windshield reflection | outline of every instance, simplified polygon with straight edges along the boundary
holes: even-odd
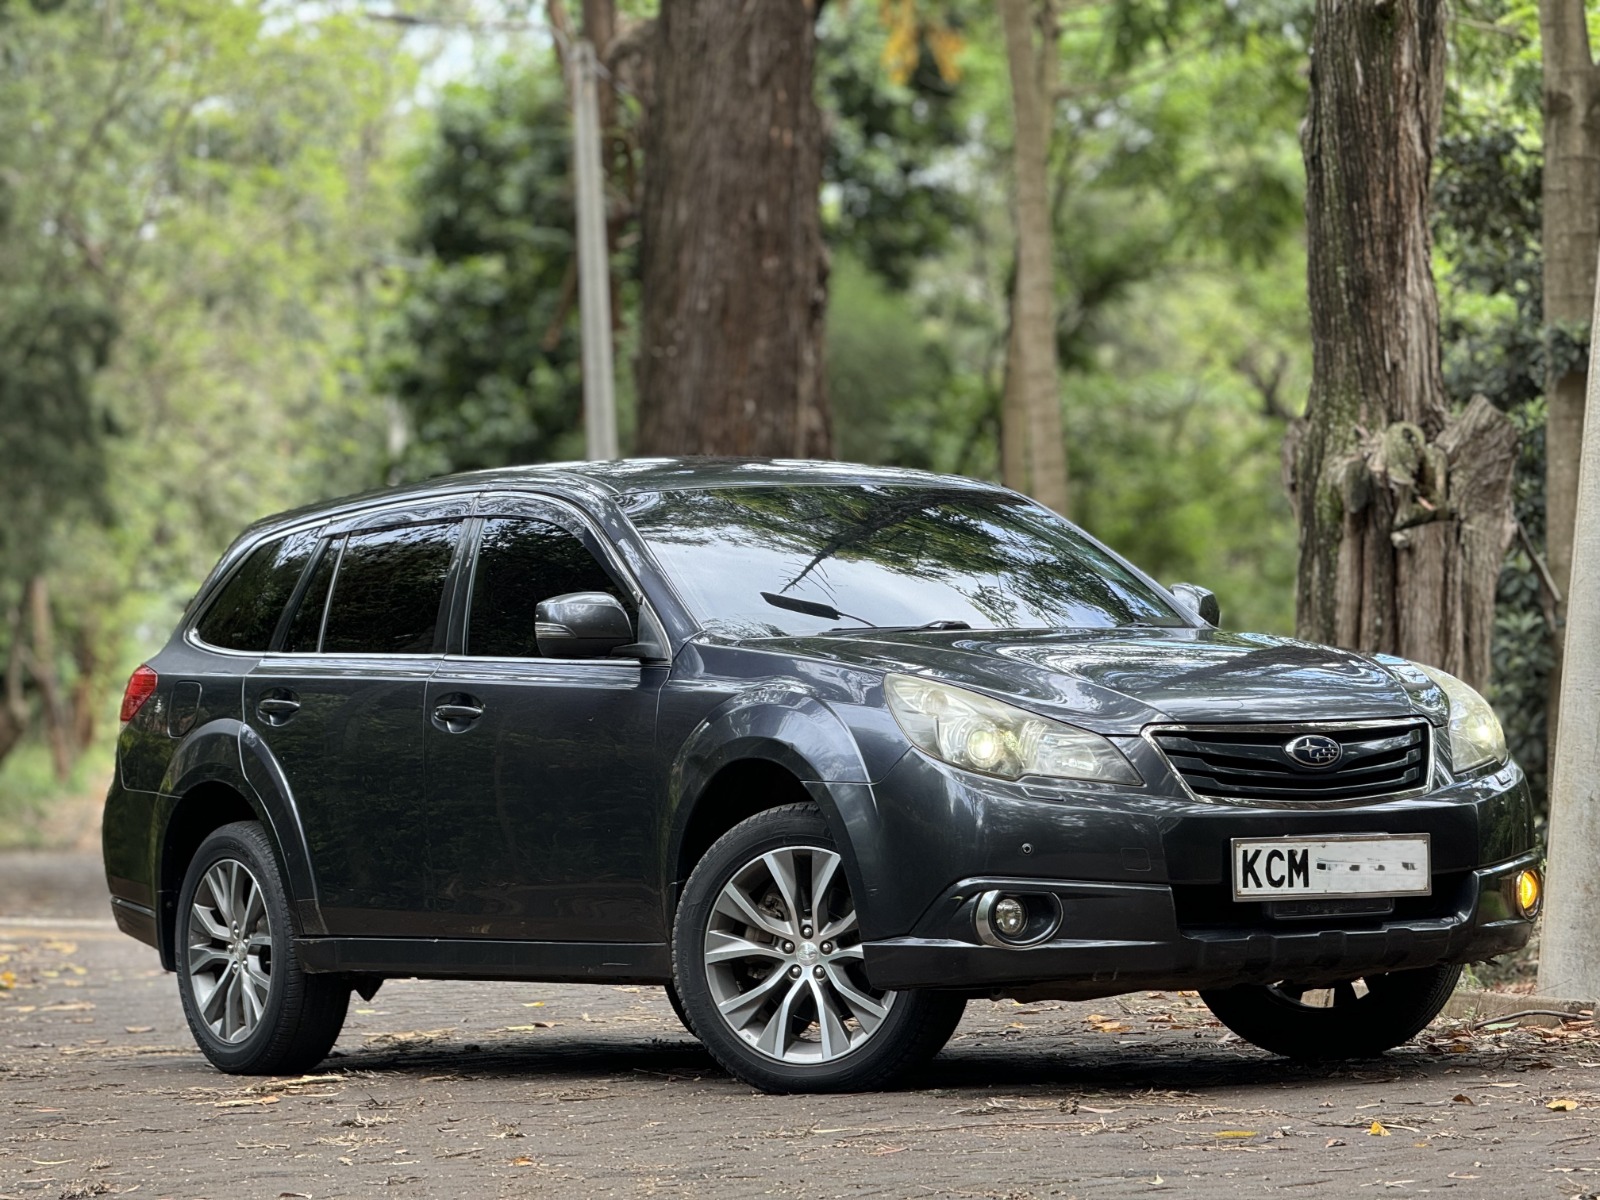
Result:
[[[737,637],[776,637],[844,631],[836,617],[777,608],[761,595],[765,592],[853,614],[874,626],[919,627],[938,622],[963,622],[975,629],[1106,628],[1138,622],[1177,627],[1188,623],[1155,588],[1052,512],[1012,495],[912,486],[836,486],[734,487],[635,494],[624,499],[629,516],[705,630]]]

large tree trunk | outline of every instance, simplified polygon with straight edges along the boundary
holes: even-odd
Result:
[[[1314,37],[1310,110],[1304,133],[1314,373],[1306,418],[1292,430],[1286,450],[1289,481],[1301,533],[1296,625],[1301,638],[1428,661],[1481,686],[1488,676],[1495,582],[1512,529],[1509,498],[1516,435],[1510,421],[1480,399],[1455,421],[1448,414],[1440,372],[1437,299],[1432,275],[1428,209],[1432,154],[1442,103],[1446,51],[1443,0],[1320,0]]]
[[[822,126],[813,95],[816,4],[811,0],[673,0],[662,5],[654,35],[654,100],[645,138],[642,238],[642,326],[637,370],[639,417],[637,446],[640,453],[826,456],[832,447],[822,367],[827,264],[820,229]]]
[[[1005,484],[1027,492],[1046,505],[1064,514],[1067,506],[1067,475],[1056,348],[1056,315],[1053,269],[1054,252],[1048,190],[1050,126],[1058,50],[1053,0],[999,0],[1013,95],[1017,248],[1002,416],[1002,471]],[[1032,29],[1038,15],[1042,35],[1036,47]]]
[[[1594,735],[1600,726],[1600,541],[1592,533],[1600,519],[1600,424],[1589,422],[1581,449],[1579,484],[1575,509],[1587,535],[1576,540],[1573,557],[1568,652],[1561,709],[1560,753],[1551,759],[1548,898],[1536,989],[1543,995],[1579,999],[1593,1005],[1600,995],[1600,879],[1593,867],[1600,854],[1600,740]],[[1588,381],[1589,402],[1600,403],[1600,339],[1591,339]],[[1593,314],[1595,327],[1600,329],[1600,297],[1597,293]]]
[[[1583,0],[1540,0],[1544,82],[1543,248],[1544,252],[1543,305],[1546,326],[1581,324],[1589,319],[1595,291],[1597,255],[1600,251],[1600,72],[1592,60]],[[1567,370],[1551,370],[1546,377],[1546,530],[1548,566],[1561,600],[1556,605],[1549,715],[1550,761],[1554,761],[1566,604],[1573,549],[1575,503],[1584,416],[1586,373],[1582,360]]]

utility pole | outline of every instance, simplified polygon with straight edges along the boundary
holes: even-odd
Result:
[[[1600,412],[1600,337],[1591,336],[1586,405],[1592,419],[1584,421],[1578,482],[1556,755],[1552,763],[1548,849],[1548,899],[1542,938],[1538,985],[1541,994],[1593,1002],[1600,998],[1600,878],[1594,867],[1600,860],[1600,421],[1591,416]],[[1600,331],[1600,287],[1596,288],[1593,331]]]
[[[609,266],[597,83],[600,70],[592,42],[584,38],[575,42],[568,57],[574,118],[574,167],[586,457],[593,461],[619,458],[616,419]]]

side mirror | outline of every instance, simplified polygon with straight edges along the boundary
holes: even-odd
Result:
[[[1169,590],[1186,610],[1214,627],[1220,625],[1220,607],[1214,593],[1207,589],[1190,583],[1179,582],[1169,585]]]
[[[613,651],[634,641],[632,622],[622,604],[612,595],[602,592],[577,592],[555,596],[536,605],[536,640],[541,656],[555,658],[588,658],[609,656]]]

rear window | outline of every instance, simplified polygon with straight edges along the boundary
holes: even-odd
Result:
[[[458,530],[458,523],[418,525],[350,535],[339,565],[326,618],[321,647],[324,653],[424,654],[432,652],[440,608]]]
[[[266,542],[256,548],[233,574],[196,625],[196,633],[206,643],[224,649],[255,652],[266,652],[285,608],[317,543],[316,531],[309,531]]]

